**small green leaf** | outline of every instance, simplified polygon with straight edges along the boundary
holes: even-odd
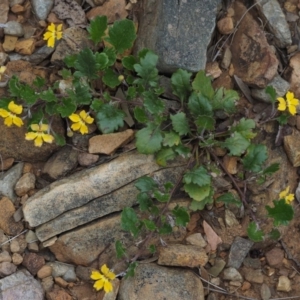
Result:
[[[191,153],[191,149],[188,147],[181,144],[180,144],[177,146],[173,147],[173,149],[177,154],[182,156],[182,157],[186,158],[190,157]]]
[[[156,246],[152,244],[153,245],[150,245],[148,249],[150,252],[150,253],[154,254],[157,250],[156,251]]]
[[[158,190],[155,190],[153,194],[156,199],[160,202],[163,202],[164,203],[168,201],[170,197],[170,195],[168,194],[163,193]]]
[[[114,88],[120,84],[120,82],[118,78],[118,76],[113,70],[109,68],[110,69],[105,70],[104,75],[102,78],[103,82],[108,86],[111,88]]]
[[[126,255],[126,251],[122,243],[118,240],[115,243],[116,255],[118,259],[119,259],[125,256]]]
[[[242,118],[237,125],[233,126],[232,125],[231,132],[237,132],[247,139],[251,139],[255,137],[257,135],[251,130],[255,128],[255,122],[253,121],[255,120]]]
[[[218,89],[215,94],[212,100],[212,105],[214,110],[223,110],[227,113],[234,113],[236,109],[235,103],[239,98],[239,96],[237,92],[233,90],[226,90],[222,87],[223,88]]]
[[[144,176],[136,180],[135,185],[136,188],[141,192],[147,192],[157,188],[158,186],[154,179],[148,176]]]
[[[137,62],[136,58],[134,56],[130,55],[129,56],[125,56],[122,60],[122,64],[124,67],[125,68],[131,71],[134,71],[134,66]]]
[[[263,163],[267,160],[268,157],[267,152],[267,148],[265,145],[259,144],[252,144],[247,148],[247,152],[245,156],[242,160],[243,165],[246,171],[258,172],[261,171]]]
[[[183,226],[185,227],[188,223],[190,219],[190,217],[185,207],[180,207],[177,205],[172,211],[172,212],[175,217],[175,224],[178,226]]]
[[[100,130],[105,134],[114,132],[116,130],[124,125],[124,123],[123,119],[125,115],[124,112],[109,104],[103,104],[100,111],[98,112],[96,116],[97,124]]]
[[[148,91],[147,91],[142,94],[142,95],[144,98],[144,105],[147,110],[152,114],[155,115],[159,115],[163,113],[165,108],[165,105],[163,101],[159,98],[152,92]]]
[[[186,172],[183,178],[183,182],[187,184],[193,183],[201,187],[204,186],[210,185],[211,183],[211,177],[208,173],[206,169],[202,166],[198,167],[195,167],[195,168],[191,170]]]
[[[40,88],[44,86],[46,81],[45,79],[39,76],[37,76],[33,82],[33,85],[37,87],[38,88]]]
[[[159,229],[159,234],[168,234],[172,233],[172,229],[171,225],[165,222],[166,223],[163,223],[161,227]]]
[[[290,115],[286,113],[281,113],[283,114],[279,114],[281,115],[275,119],[279,122],[279,123],[281,126],[286,125],[288,122]]]
[[[163,139],[163,137],[160,129],[155,124],[149,123],[148,126],[138,131],[136,135],[136,146],[138,151],[143,154],[152,154],[160,150]]]
[[[270,97],[272,103],[275,103],[277,100],[277,95],[276,91],[273,86],[267,86],[265,89],[265,91]]]
[[[58,146],[64,146],[66,143],[65,137],[62,135],[55,133],[53,134],[54,136],[55,141]]]
[[[269,237],[274,240],[279,240],[281,235],[278,229],[274,229],[274,227],[270,233],[269,232]]]
[[[95,58],[97,69],[98,70],[102,70],[106,68],[109,64],[109,59],[107,55],[105,55],[107,54],[103,52],[101,53],[95,53]]]
[[[235,197],[232,193],[228,192],[229,193],[226,193],[220,196],[216,199],[216,202],[222,202],[226,204],[224,205],[233,204],[237,206],[237,207],[241,207],[242,204],[240,200]]]
[[[127,100],[131,100],[135,98],[136,98],[137,94],[136,88],[132,86],[130,86],[127,91],[126,96]]]
[[[176,133],[173,131],[169,131],[171,132],[166,132],[164,135],[163,145],[166,146],[167,146],[171,147],[175,145],[179,145],[181,141],[180,138],[180,136]]]
[[[187,100],[189,96],[192,89],[191,90],[191,85],[190,80],[192,73],[186,71],[186,70],[179,69],[172,75],[171,80],[171,82],[174,95],[178,96],[182,103]]]
[[[147,193],[143,192],[137,195],[137,200],[139,204],[140,211],[146,211],[150,209],[150,206],[151,208],[153,204],[152,200]]]
[[[75,68],[79,71],[77,71],[73,74],[78,78],[83,77],[87,77],[90,79],[97,79],[98,77],[97,72],[99,68],[99,66],[93,53],[91,49],[87,48],[84,48],[78,55],[77,59],[75,63]]]
[[[181,112],[174,115],[170,115],[170,116],[172,123],[173,129],[180,135],[185,135],[189,133],[190,131],[190,130],[187,118],[186,119],[186,114],[183,112]]]
[[[158,56],[151,51],[147,49],[146,55],[140,59],[140,63],[134,64],[134,69],[137,73],[140,78],[136,79],[133,83],[144,85],[142,86],[147,86],[149,85],[153,87],[156,87],[158,82],[158,71],[156,67],[156,65],[158,61]]]
[[[160,150],[159,150],[156,155],[156,163],[161,166],[165,166],[164,167],[167,165],[167,161],[170,160],[174,159],[176,157],[176,153],[170,148],[164,148]]]
[[[193,200],[200,201],[204,200],[204,199],[210,195],[211,191],[211,186],[209,185],[205,185],[200,187],[199,185],[192,183],[186,184],[188,183],[184,184],[184,189]]]
[[[197,124],[198,132],[201,132],[203,129],[208,130],[213,130],[215,127],[215,118],[211,116],[207,116],[203,115],[205,116],[199,116],[195,121],[196,126]]]
[[[105,16],[97,16],[92,20],[91,20],[90,24],[87,29],[87,30],[89,33],[89,38],[96,44],[100,42],[105,34],[105,32],[107,28],[107,17]]]
[[[128,268],[126,272],[126,275],[123,277],[126,279],[130,277],[134,277],[136,266],[137,268],[138,264],[135,260],[135,262],[130,263]]]
[[[104,49],[102,53],[106,55],[108,59],[107,66],[113,66],[115,64],[116,60],[116,54],[114,48],[110,48],[108,47]]]
[[[8,110],[8,107],[9,103],[13,100],[10,98],[1,98],[0,101],[0,108],[2,108],[6,110]]]
[[[151,231],[155,231],[157,228],[155,224],[152,220],[145,220],[147,219],[143,220],[143,222],[146,228]]]
[[[202,116],[211,116],[213,115],[213,111],[212,106],[209,99],[204,96],[201,94],[192,93],[188,101],[188,107],[192,114],[197,117]]]
[[[136,38],[135,29],[134,23],[130,20],[126,19],[122,19],[124,20],[115,21],[113,25],[109,28],[109,34],[107,38],[104,39],[109,42],[112,46],[113,45],[116,50],[118,54],[123,52],[128,49],[132,48],[134,42]]]
[[[89,105],[90,104],[92,100],[92,96],[89,91],[89,87],[86,85],[81,84],[81,82],[77,80],[76,80],[74,81],[73,82],[73,87],[72,91],[70,88],[67,92],[69,97],[77,106],[85,105]]]
[[[60,105],[57,108],[57,110],[60,114],[62,118],[68,117],[69,116],[76,111],[77,106],[74,103],[72,99],[68,98],[63,98]]]
[[[146,123],[149,119],[144,109],[138,106],[137,105],[134,109],[134,116],[137,121],[141,123]]]
[[[45,112],[49,115],[54,115],[59,113],[57,109],[59,108],[59,104],[54,102],[47,102],[45,108]]]
[[[248,227],[247,230],[248,236],[252,241],[257,242],[263,241],[264,237],[264,232],[261,230],[259,230],[255,222],[251,222]]]
[[[41,99],[47,102],[57,102],[57,98],[52,89],[50,88],[47,89],[49,90],[42,91],[39,96]]]
[[[22,88],[22,98],[26,104],[30,105],[31,106],[36,103],[37,99],[38,101],[39,96],[30,86],[25,84]]]
[[[279,201],[274,200],[273,203],[274,203],[274,207],[266,206],[266,210],[268,211],[268,216],[274,219],[274,226],[284,225],[288,225],[289,221],[293,220],[294,212],[293,208],[289,203],[288,205],[284,199],[280,199]]]
[[[92,102],[91,106],[90,106],[92,110],[96,111],[94,112],[99,112],[101,109],[104,103],[100,100],[98,99],[94,99]]]
[[[121,215],[121,226],[123,230],[128,231],[132,233],[134,237],[138,237],[137,236],[140,231],[140,230],[139,226],[140,222],[135,212],[132,208],[128,207],[125,207],[122,212]]]
[[[229,154],[232,155],[237,156],[241,156],[246,150],[250,144],[250,142],[239,133],[238,132],[234,132],[230,138],[227,138],[223,144],[230,152]]]
[[[271,175],[276,172],[280,169],[279,163],[275,163],[269,166],[265,169],[264,169],[262,173],[265,175]]]
[[[40,121],[44,118],[44,114],[42,109],[40,107],[39,109],[32,113],[31,118],[28,120],[27,125],[28,129],[31,130],[30,125],[33,124],[39,124]],[[44,123],[46,123],[45,121]]]
[[[193,90],[201,93],[204,97],[208,99],[212,99],[214,95],[214,90],[211,83],[211,79],[205,75],[205,71],[199,71],[196,75],[196,76],[193,82],[192,83]]]
[[[68,68],[74,68],[75,66],[76,61],[77,63],[78,54],[71,54],[73,55],[69,55],[65,57],[63,61],[64,61],[64,62]]]

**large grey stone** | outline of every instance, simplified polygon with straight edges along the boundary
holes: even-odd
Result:
[[[53,6],[54,0],[32,0],[31,2],[34,12],[38,18],[38,19],[43,20],[45,20],[50,12]]]
[[[150,264],[141,264],[136,268],[134,277],[130,277],[127,279],[123,279],[119,290],[118,299],[122,300],[159,299],[186,300],[204,300],[204,295],[203,286],[199,277],[196,276],[193,272],[186,270],[162,267],[152,263]]]
[[[158,68],[161,72],[170,73],[180,68],[195,72],[205,68],[207,48],[210,42],[213,31],[215,27],[215,21],[219,0],[180,0],[176,1],[172,0],[150,0],[141,2],[141,14],[139,22],[139,31],[135,46],[135,53],[143,49],[147,48],[155,52],[159,57]]]
[[[27,222],[29,222],[30,226],[35,227],[55,218],[56,217],[67,211],[84,205],[94,199],[103,196],[124,186],[140,177],[154,172],[162,168],[156,164],[154,156],[150,155],[143,155],[134,151],[125,154],[105,164],[79,172],[67,178],[62,179],[51,184],[35,194],[27,200],[23,208],[24,217]],[[184,162],[176,161],[168,165],[171,167],[180,166]]]
[[[67,211],[46,223],[41,225],[36,228],[36,235],[40,241],[45,241],[58,234],[77,227],[114,212],[120,211],[125,207],[129,207],[136,203],[136,197],[139,192],[135,187],[135,182],[132,182],[121,188],[101,197],[96,198],[85,205],[84,206]],[[155,172],[152,176],[157,182],[165,182],[169,181],[174,183],[178,180],[181,173],[185,169],[182,167],[174,167],[174,168],[159,170]]]
[[[0,280],[0,294],[1,300],[17,299],[28,300],[44,300],[44,292],[40,283],[36,280],[34,278],[28,271],[24,270],[22,271],[18,271],[15,273]]]
[[[266,0],[262,1],[255,0],[258,4],[257,6],[262,16],[267,22],[267,26],[274,36],[276,44],[281,48],[287,47],[292,44],[291,34],[288,23],[279,3],[277,0]]]

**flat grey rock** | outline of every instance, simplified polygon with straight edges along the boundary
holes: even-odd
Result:
[[[18,271],[15,273],[0,280],[0,294],[1,300],[17,299],[28,300],[44,300],[44,292],[42,286],[28,271],[24,270],[22,271]]]
[[[139,25],[139,33],[135,45],[135,51],[136,53],[144,48],[147,48],[153,51],[159,56],[158,69],[164,73],[171,73],[180,68],[185,69],[192,72],[196,72],[205,68],[207,48],[211,40],[211,36],[214,30],[217,10],[220,0],[180,0],[176,1],[172,0],[150,0],[142,2],[141,15]]]
[[[39,20],[45,20],[50,12],[53,6],[54,2],[54,0],[32,0],[31,3],[32,6],[34,11]]]

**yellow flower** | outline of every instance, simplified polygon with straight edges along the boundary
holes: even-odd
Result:
[[[25,134],[25,139],[28,140],[34,140],[34,143],[36,147],[41,147],[43,143],[44,142],[48,143],[52,143],[54,139],[54,137],[50,134],[44,132],[48,132],[49,127],[48,124],[31,124],[31,126],[30,126],[33,131],[34,132],[29,132]]]
[[[23,126],[23,122],[21,118],[17,116],[17,115],[22,113],[23,107],[20,105],[15,104],[14,101],[11,101],[8,106],[8,110],[6,110],[2,108],[0,108],[0,116],[4,118],[5,118],[4,123],[5,125],[9,127],[13,124],[14,124],[19,127]]]
[[[280,97],[276,99],[279,101],[278,110],[280,111],[284,111],[287,109],[288,109],[291,115],[295,115],[297,111],[296,112],[296,108],[299,104],[299,100],[295,98],[294,97],[294,93],[288,91],[286,94],[286,99]]]
[[[113,289],[112,283],[109,281],[116,278],[116,275],[108,269],[108,268],[105,263],[101,268],[101,272],[97,271],[92,271],[90,278],[96,281],[93,286],[97,291],[101,290],[103,287],[106,294],[112,291]]]
[[[280,199],[284,199],[288,205],[289,204],[294,200],[294,194],[289,194],[289,189],[290,189],[289,185],[286,189],[280,192],[279,197]]]
[[[47,28],[47,33],[46,31],[43,38],[44,40],[48,40],[47,42],[47,46],[50,47],[54,47],[55,43],[56,40],[60,40],[62,37],[62,24],[55,26],[55,24],[51,23]]]
[[[69,117],[69,119],[75,123],[71,125],[72,130],[77,131],[81,131],[79,132],[83,135],[88,133],[88,128],[86,124],[92,124],[94,120],[93,118],[88,115],[89,114],[84,111],[86,110],[82,110],[79,114],[71,114]]]
[[[0,81],[2,77],[2,76],[6,70],[6,67],[5,66],[1,66],[0,69]]]

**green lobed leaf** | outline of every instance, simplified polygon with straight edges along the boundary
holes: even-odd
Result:
[[[186,208],[182,207],[181,207],[177,205],[172,211],[172,212],[175,217],[175,224],[178,226],[186,226],[190,220],[190,218],[189,213],[188,213]]]
[[[213,98],[214,94],[215,93],[211,83],[211,79],[205,75],[205,71],[202,70],[197,73],[195,78],[192,83],[193,90],[199,92],[205,97],[210,100]]]
[[[197,124],[198,132],[201,132],[203,129],[208,130],[213,130],[215,127],[215,118],[211,116],[199,116],[195,121],[196,126]]]
[[[101,109],[104,103],[103,104],[102,100],[97,99],[93,99],[91,106],[90,106],[92,110],[96,111],[94,112],[99,112]]]
[[[234,132],[231,137],[227,138],[223,144],[230,152],[229,154],[235,156],[241,156],[246,150],[250,144],[250,142],[238,132]]]
[[[201,94],[192,93],[188,101],[188,107],[192,114],[197,117],[202,116],[211,116],[213,115],[213,111],[212,106],[209,99],[204,96]]]
[[[44,113],[42,109],[43,108],[40,108],[38,109],[32,113],[31,117],[28,121],[27,124],[27,128],[28,128],[30,132],[31,130],[30,125],[33,124],[39,124],[40,122],[44,117]],[[44,123],[46,123],[45,121]]]
[[[198,186],[200,185],[193,183],[187,183],[185,184],[184,185],[184,189],[193,200],[200,201],[204,200],[204,199],[210,195],[211,191],[211,185]]]
[[[255,222],[251,222],[248,227],[247,230],[248,236],[252,241],[257,242],[263,241],[264,237],[264,232],[258,228]]]
[[[136,180],[135,185],[136,188],[141,192],[147,192],[152,191],[152,190],[157,188],[158,186],[155,180],[152,178],[148,176],[143,176]]]
[[[118,239],[115,243],[116,255],[118,259],[119,259],[125,256],[126,254],[126,250],[123,245]]]
[[[45,108],[45,112],[49,115],[54,115],[59,113],[59,111],[57,110],[59,107],[59,103],[51,102],[47,102]]]
[[[97,113],[96,118],[97,124],[100,130],[105,134],[114,132],[116,130],[124,125],[124,121],[123,120],[125,116],[124,112],[109,104],[104,104],[101,106],[101,110]]]
[[[37,76],[33,82],[33,85],[37,87],[38,88],[40,88],[44,86],[46,82],[47,81],[43,78],[39,76]]]
[[[97,72],[99,68],[99,66],[97,62],[96,63],[96,58],[91,49],[87,48],[85,48],[78,54],[77,59],[74,65],[77,70],[79,70],[74,73],[74,75],[79,78],[82,77],[87,77],[90,79],[97,79],[98,77]]]
[[[123,277],[126,279],[130,277],[134,277],[135,273],[135,270],[138,265],[138,264],[135,260],[135,262],[130,263],[128,269],[126,271],[126,275]]]
[[[268,211],[268,216],[274,219],[274,226],[283,225],[288,225],[289,221],[293,220],[294,212],[293,208],[289,203],[288,205],[284,199],[280,199],[279,201],[274,200],[273,203],[274,203],[274,207],[266,206],[266,210]]]
[[[183,156],[181,157],[187,158],[191,156],[191,149],[188,147],[181,144],[180,144],[177,146],[173,147],[173,149],[177,154]]]
[[[154,92],[149,91],[145,91],[142,95],[144,99],[144,105],[145,107],[151,114],[156,115],[162,114],[164,112],[165,106],[164,102],[153,93]]]
[[[105,70],[104,75],[102,78],[103,82],[108,86],[111,88],[114,88],[120,84],[120,82],[118,78],[118,76],[111,68]]]
[[[69,69],[63,68],[60,72],[60,74],[64,80],[66,80],[71,77],[72,77],[72,73]]]
[[[223,106],[222,108],[225,112],[233,114],[236,110],[235,102],[240,98],[239,97],[238,93],[234,90],[225,90],[224,92],[224,96],[222,102],[223,102]]]
[[[237,207],[241,207],[242,204],[240,200],[235,197],[232,193],[228,192],[229,193],[226,193],[220,196],[216,199],[216,202],[223,202],[225,205],[232,204],[236,205]]]
[[[154,254],[157,250],[156,251],[156,246],[152,244],[153,245],[150,245],[148,249],[150,252],[150,253]]]
[[[66,145],[66,141],[64,136],[56,133],[53,134],[56,144],[59,146],[63,146]]]
[[[247,139],[251,139],[255,137],[257,135],[251,130],[255,128],[255,122],[253,121],[255,120],[242,118],[237,125],[233,126],[232,125],[231,132],[237,132]]]
[[[106,55],[108,59],[107,66],[113,66],[115,64],[116,60],[116,53],[114,49],[115,48],[112,48],[106,47],[103,51],[102,53]]]
[[[92,20],[91,20],[90,24],[87,29],[87,30],[89,33],[89,39],[90,39],[96,44],[100,42],[105,34],[105,32],[107,28],[107,16],[97,16]]]
[[[126,19],[121,20],[115,21],[113,25],[109,28],[109,32],[108,37],[104,39],[109,42],[109,43],[115,47],[117,54],[122,53],[126,50],[132,47],[134,42],[136,38],[135,29],[134,23],[130,20]]]
[[[271,239],[275,240],[279,240],[281,235],[278,229],[273,228],[271,232],[268,234]]]
[[[248,171],[257,172],[261,171],[263,163],[267,160],[268,157],[267,152],[267,148],[265,145],[259,144],[252,144],[247,148],[247,152],[242,161],[244,168]]]
[[[57,108],[57,110],[60,114],[62,118],[68,117],[69,116],[76,111],[77,106],[74,103],[72,99],[68,98],[63,98],[60,104]]]
[[[8,110],[8,107],[9,103],[13,100],[10,98],[1,98],[0,101],[0,108],[2,108],[6,110]]]
[[[172,233],[172,229],[171,225],[165,222],[160,226],[160,227],[158,231],[159,231],[159,234],[168,234]]]
[[[78,54],[71,54],[73,55],[69,55],[65,57],[63,61],[69,69],[70,68],[74,68],[75,66],[76,61],[77,63]]]
[[[213,203],[213,198],[212,196],[213,192],[211,191],[209,196],[203,199],[202,201],[198,201],[194,200],[191,202],[190,209],[194,211],[199,210],[205,209],[204,208],[206,204],[210,204]]]
[[[137,237],[140,231],[139,224],[140,222],[135,212],[132,208],[128,207],[125,207],[122,212],[121,215],[121,228],[126,231],[128,231],[132,233],[134,237]]]
[[[138,131],[136,135],[136,146],[138,151],[143,154],[153,154],[161,149],[161,145],[163,140],[163,137],[161,131],[157,125],[150,123],[148,123],[147,127],[144,128]]]
[[[49,90],[42,91],[39,95],[39,97],[43,100],[47,102],[57,102],[57,98],[52,89],[50,88],[47,89]]]
[[[132,86],[130,86],[130,88],[129,86],[126,94],[126,98],[127,100],[131,100],[135,98],[136,98],[137,94],[136,88]]]
[[[185,135],[189,133],[190,131],[190,130],[187,118],[186,119],[186,114],[183,112],[181,112],[174,115],[170,115],[170,116],[172,123],[173,129],[180,135]]]
[[[153,204],[152,200],[147,193],[143,192],[142,192],[137,195],[137,200],[139,204],[139,207],[140,211],[145,211],[149,210],[152,206]]]
[[[86,105],[90,105],[90,104],[92,100],[92,95],[90,94],[88,85],[85,85],[81,84],[79,80],[74,80],[73,83],[73,88],[72,90],[70,89],[67,91],[68,95],[77,106]]]
[[[270,97],[272,103],[275,103],[277,100],[277,93],[273,86],[267,86],[265,89],[265,91]]]
[[[290,115],[287,113],[281,113],[276,119],[279,123],[281,126],[286,125],[288,122]]]
[[[136,58],[132,55],[128,55],[130,56],[126,56],[122,59],[122,63],[123,67],[127,69],[127,70],[134,71],[134,66],[137,62]]]
[[[173,131],[169,131],[171,132],[166,132],[164,135],[163,145],[166,146],[167,146],[171,147],[175,145],[179,145],[181,142],[180,136],[176,133]]]
[[[170,197],[170,195],[165,193],[160,192],[159,190],[155,190],[153,194],[154,196],[159,202],[163,202],[163,203],[168,201]]]
[[[143,222],[146,228],[151,231],[155,231],[157,228],[154,222],[155,221],[145,219],[144,221],[143,219]]]
[[[169,148],[163,148],[157,152],[155,156],[157,164],[164,167],[167,166],[167,161],[170,160],[174,159],[176,156],[176,154],[173,149]]]
[[[14,74],[11,79],[9,81],[8,88],[9,86],[9,91],[10,95],[14,97],[21,98],[22,89],[22,85],[19,81],[18,76],[17,78]]]
[[[211,177],[208,173],[206,169],[202,166],[198,167],[196,167],[191,170],[186,172],[183,178],[183,182],[187,184],[193,183],[194,184],[198,185],[199,187],[206,186],[211,184]]]
[[[36,103],[37,99],[38,101],[39,96],[35,91],[35,90],[30,87],[30,86],[26,84],[22,86],[22,90],[21,94],[22,98],[23,101],[30,106],[31,106]]]
[[[190,80],[192,73],[189,72],[185,70],[179,69],[174,73],[172,74],[171,81],[173,93],[174,95],[178,96],[182,103],[187,100],[192,90]]]
[[[275,163],[269,166],[265,169],[264,169],[262,173],[265,175],[271,175],[276,172],[280,169],[279,163]]]
[[[109,59],[106,53],[102,52],[103,53],[95,53],[95,58],[97,70],[102,70],[106,68],[107,66],[108,68],[109,63]]]
[[[142,77],[135,80],[134,83],[144,85],[142,86],[147,86],[149,85],[153,87],[157,86],[158,82],[158,71],[156,67],[156,65],[158,61],[158,56],[148,49],[145,55],[145,56],[140,59],[140,63],[134,64],[134,69],[139,77]]]
[[[138,106],[137,105],[134,109],[134,116],[137,121],[141,123],[146,123],[149,119],[144,109],[145,108],[142,108]]]

